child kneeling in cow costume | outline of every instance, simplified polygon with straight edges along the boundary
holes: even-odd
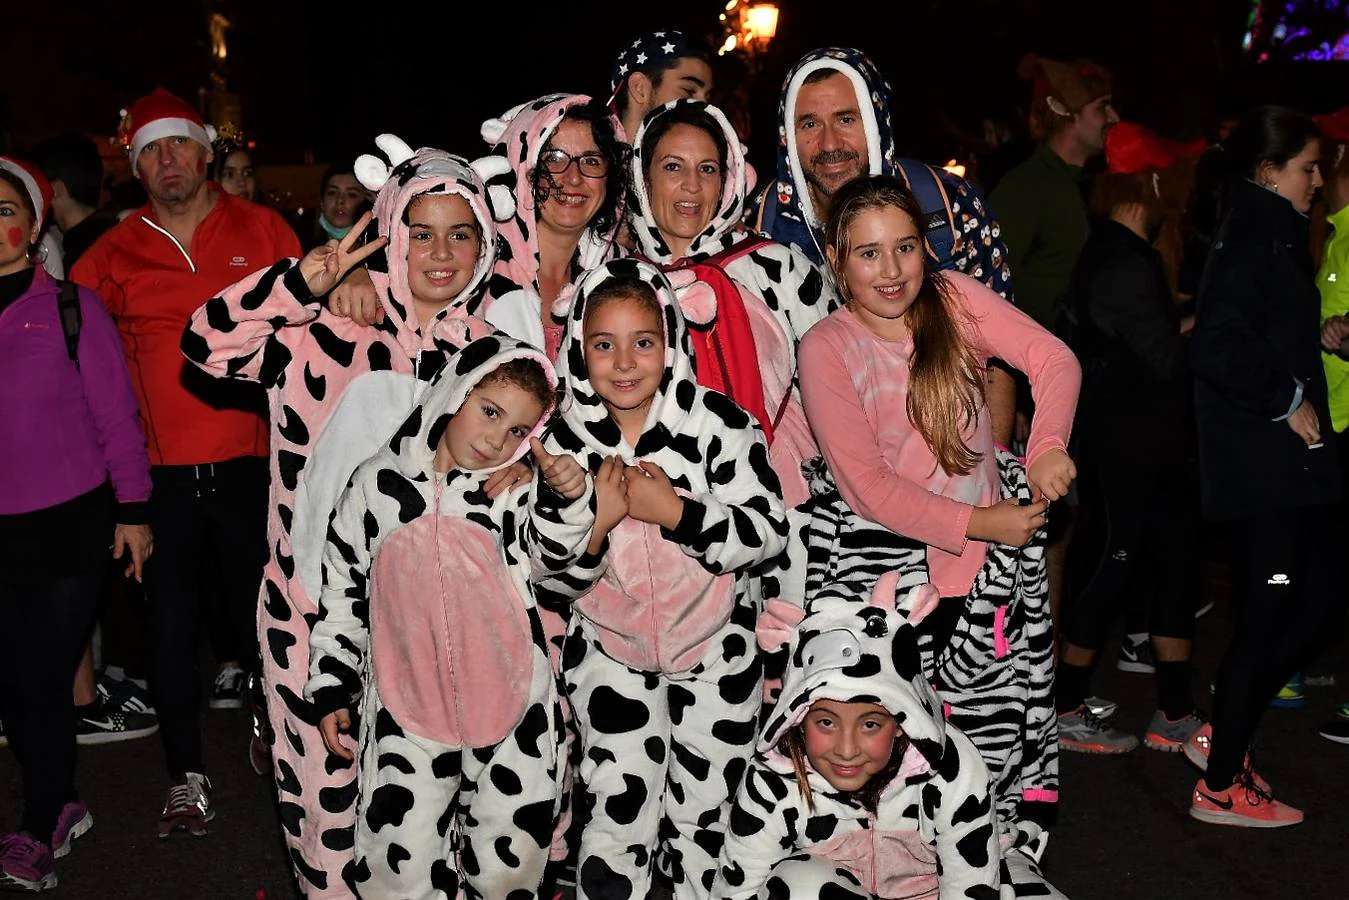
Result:
[[[352,886],[367,897],[468,898],[538,897],[560,796],[562,729],[557,690],[536,605],[535,582],[568,568],[584,549],[594,521],[591,482],[574,458],[548,455],[537,439],[555,405],[556,376],[542,352],[503,336],[478,338],[453,357],[385,449],[357,468],[329,524],[319,618],[310,637],[310,679],[305,692],[321,718],[320,730],[331,753],[351,758],[338,733],[350,729],[359,707],[359,794]],[[538,463],[535,480],[490,498],[484,487],[492,474],[532,451]]]
[[[874,602],[812,614],[792,628],[801,613],[784,621],[768,615],[760,619],[759,644],[769,651],[790,640],[789,662],[780,700],[768,720],[732,811],[713,896],[719,900],[834,897],[870,900],[927,897],[997,900],[1000,880],[996,818],[987,769],[978,750],[964,734],[944,721],[940,700],[923,675],[915,628],[895,611],[895,573],[879,581]]]
[[[761,699],[761,665],[754,641],[757,594],[753,570],[781,554],[789,530],[780,489],[761,429],[746,412],[723,395],[696,384],[685,322],[666,276],[648,262],[612,260],[585,276],[569,314],[561,351],[566,399],[560,422],[544,442],[549,452],[575,454],[595,477],[596,523],[587,554],[573,570],[547,586],[578,598],[563,653],[563,675],[583,744],[580,772],[589,818],[580,840],[578,898],[647,898],[654,863],[670,874],[676,898],[706,898],[712,886],[727,810],[752,751]]]

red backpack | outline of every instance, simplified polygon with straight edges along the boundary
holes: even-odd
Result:
[[[724,394],[752,415],[763,429],[767,443],[771,446],[775,429],[780,423],[791,397],[789,389],[770,418],[766,407],[757,351],[748,312],[738,287],[723,268],[744,255],[772,242],[766,238],[751,237],[716,255],[696,262],[684,262],[660,267],[665,271],[688,270],[714,290],[717,300],[717,317],[710,325],[688,324],[695,357],[695,373],[699,384]]]

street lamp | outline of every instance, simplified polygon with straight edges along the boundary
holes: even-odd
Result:
[[[779,7],[772,3],[749,3],[744,0],[728,0],[724,11],[719,17],[725,29],[725,40],[718,50],[718,56],[740,49],[751,57],[766,50],[776,33],[779,16]]]

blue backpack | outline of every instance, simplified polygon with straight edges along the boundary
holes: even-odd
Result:
[[[898,159],[896,163],[897,172],[903,179],[915,197],[922,212],[926,237],[927,253],[937,270],[946,271],[957,269],[952,255],[958,239],[946,189],[933,169],[921,161],[910,159]]]

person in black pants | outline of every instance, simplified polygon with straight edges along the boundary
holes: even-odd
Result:
[[[1153,576],[1147,623],[1157,659],[1157,709],[1143,737],[1147,747],[1176,752],[1205,724],[1192,700],[1190,656],[1199,583],[1198,502],[1190,472],[1188,413],[1190,385],[1185,340],[1159,252],[1152,246],[1165,217],[1158,172],[1178,160],[1178,147],[1131,123],[1120,123],[1107,138],[1107,171],[1095,181],[1093,205],[1100,218],[1079,259],[1070,285],[1072,345],[1085,371],[1075,426],[1082,514],[1068,554],[1068,585],[1056,686],[1060,747],[1074,751],[1109,754],[1133,751],[1139,741],[1096,716],[1084,702],[1091,671],[1120,602],[1142,570]]]
[[[1282,828],[1302,821],[1302,812],[1274,799],[1269,785],[1252,770],[1247,752],[1264,708],[1341,614],[1345,600],[1338,568],[1342,551],[1337,508],[1342,482],[1321,359],[1320,304],[1310,257],[1308,210],[1320,182],[1320,132],[1310,118],[1280,107],[1261,107],[1245,115],[1222,145],[1228,178],[1221,208],[1225,210],[1201,279],[1192,349],[1203,510],[1207,518],[1230,525],[1234,557],[1233,578],[1238,607],[1236,629],[1216,680],[1211,737],[1204,728],[1185,747],[1188,756],[1207,771],[1192,791],[1190,816],[1209,823]]]
[[[0,491],[0,720],[22,773],[23,810],[18,832],[0,835],[0,890],[42,891],[57,885],[54,859],[69,852],[71,841],[92,827],[92,817],[74,788],[76,715],[70,686],[94,621],[100,586],[110,557],[130,553],[128,572],[139,578],[153,545],[144,510],[151,490],[145,440],[139,426],[135,396],[116,327],[93,292],[55,281],[31,258],[52,195],[38,168],[0,156],[0,351]]]

